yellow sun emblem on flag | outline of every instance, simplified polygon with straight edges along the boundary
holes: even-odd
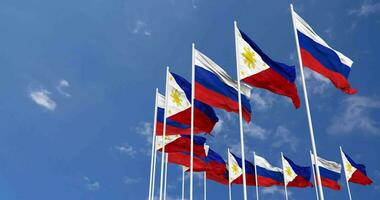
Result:
[[[349,173],[351,173],[353,170],[353,168],[351,164],[350,163],[346,163],[346,168]]]
[[[291,176],[292,175],[292,171],[290,167],[286,167],[285,171],[288,176]]]
[[[182,99],[180,97],[180,92],[179,94],[178,90],[174,90],[176,89],[172,90],[171,94],[170,95],[172,98],[172,100],[177,106],[178,107],[182,106]]]
[[[235,174],[237,174],[239,169],[237,165],[235,164],[232,165],[232,170],[233,174],[237,175]]]
[[[255,54],[250,48],[246,47],[244,47],[244,53],[243,51],[242,55],[244,58],[244,62],[248,67],[249,68],[253,70],[255,67],[256,60],[255,58]]]

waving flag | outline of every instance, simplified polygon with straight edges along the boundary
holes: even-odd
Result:
[[[255,155],[254,158],[255,163],[257,172],[257,181],[258,181],[257,185],[259,186],[268,187],[276,185],[277,186],[283,186],[284,184],[282,169],[281,169],[277,167],[273,167],[265,158]]]
[[[223,158],[217,153],[213,150],[209,148],[207,152],[207,157],[209,168],[208,172],[211,172],[215,174],[224,174],[226,170],[226,164]]]
[[[311,176],[311,167],[303,167],[296,165],[293,161],[288,158],[284,156],[282,158],[283,171],[284,175],[284,182],[287,187],[312,187],[312,183],[309,181]]]
[[[229,175],[229,179],[230,183],[239,184],[243,184],[243,180],[242,159],[229,152],[228,157],[228,163],[229,169],[228,167]],[[245,161],[246,175],[246,184],[248,185],[255,186],[255,173],[254,166],[251,162],[247,161]]]
[[[164,111],[165,113],[165,98],[162,94],[158,94],[157,105],[157,114],[156,131],[156,135],[160,136],[163,135]],[[178,122],[174,121],[170,119],[166,119],[166,135],[179,134],[185,134],[190,133],[190,125],[182,124]]]
[[[340,190],[341,188],[340,184],[338,182],[341,176],[341,165],[335,162],[326,160],[322,158],[318,157],[317,160],[320,172],[322,186],[327,187],[334,190]],[[313,164],[315,165],[313,157],[313,155],[311,155],[311,159]]]
[[[225,170],[222,174],[216,173],[212,171],[207,171],[206,174],[206,178],[225,185],[228,185],[228,172],[229,174],[228,170],[225,169]]]
[[[373,183],[371,179],[367,176],[366,172],[366,168],[364,165],[360,164],[358,164],[354,161],[353,161],[351,157],[341,150],[341,154],[343,162],[344,169],[346,178],[347,178],[348,182],[356,183],[362,185],[369,185]]]
[[[168,153],[168,162],[175,164],[184,166],[188,168],[190,168],[190,153],[188,152],[174,152],[172,153]],[[193,162],[193,169],[195,172],[199,172],[206,171],[208,168],[208,162],[206,157],[199,156],[195,154],[194,153]]]
[[[168,95],[167,109],[168,119],[182,124],[191,125],[191,84],[186,80],[178,75],[169,72],[168,77],[168,82],[167,91]],[[209,106],[199,101],[194,100],[195,107],[194,108],[194,133],[199,133],[203,132],[210,133],[218,120],[218,119],[213,109]],[[189,134],[190,132],[182,133],[184,134]]]
[[[164,143],[165,147],[165,151],[166,153],[179,152],[190,152],[191,142],[190,136],[188,135],[169,135],[165,137]],[[206,149],[205,151],[205,146],[206,138],[199,136],[194,136],[194,154],[198,155],[199,156],[206,157],[207,151]],[[163,136],[156,136],[156,149],[160,151],[162,151]]]
[[[300,100],[297,92],[297,88],[294,82],[296,77],[296,72],[294,66],[289,66],[285,64],[274,61],[263,52],[245,33],[240,30],[236,28],[235,32],[236,36],[238,52],[239,66],[238,65],[241,80],[253,86],[265,89],[277,94],[289,97],[292,101],[295,107],[298,108],[300,107]]]
[[[349,81],[348,83],[348,78],[353,62],[352,60],[344,55],[340,52],[330,47],[301,17],[295,12],[293,12],[293,18],[295,27],[296,27],[302,61],[303,65],[309,68],[327,78],[339,89],[348,94],[355,94],[357,91],[351,87]]]
[[[195,49],[194,55],[195,63],[195,98],[200,101],[214,107],[227,110],[225,111],[239,113],[238,98],[238,91],[237,82],[230,77],[224,70],[209,58],[203,54],[199,51]],[[242,96],[241,94],[242,106],[242,111],[244,119],[249,122],[251,118],[251,107],[249,101],[251,88],[243,83],[241,86]]]

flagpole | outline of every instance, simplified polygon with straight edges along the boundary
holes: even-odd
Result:
[[[182,169],[182,200],[184,200],[184,191],[185,177],[185,171],[183,166]]]
[[[228,169],[229,173],[228,174],[228,180],[229,194],[229,200],[232,200],[232,195],[231,186],[230,173],[229,169],[230,170],[229,156],[230,152],[228,147],[228,151],[227,160],[229,168]]]
[[[293,6],[294,5],[290,4],[291,14],[292,18],[294,35],[295,37],[297,50],[299,63],[303,88],[305,102],[307,115],[311,141],[313,154],[315,163],[316,165],[316,172],[318,181],[320,200],[324,200],[323,190],[321,184],[321,180],[320,173],[317,160],[317,152],[315,140],[314,135],[312,120],[309,105],[308,95],[304,76],[303,66],[300,51],[299,43],[298,39],[295,25],[294,20],[294,15]]]
[[[195,65],[194,61],[194,57],[195,45],[196,44],[192,43],[192,75],[191,80],[192,78],[191,93],[191,136],[190,155],[190,196],[190,200],[193,200],[193,158],[194,154],[193,149],[194,143],[193,145],[194,135],[194,108],[195,86],[195,69],[194,65]]]
[[[343,157],[343,155],[344,157],[343,152],[341,145],[340,148],[339,146],[340,150],[342,161],[344,171],[345,177],[347,188],[348,193],[349,197],[350,200],[352,200],[352,198],[350,188],[346,174],[346,170],[347,172]]]
[[[256,190],[256,199],[259,200],[259,196],[258,189],[259,185],[257,175],[256,159],[256,154],[257,153],[253,152],[254,156],[254,162],[255,176]]]
[[[152,191],[153,185],[153,176],[155,176],[153,169],[153,165],[155,165],[154,159],[155,155],[155,143],[156,129],[157,111],[157,106],[158,92],[158,88],[156,88],[155,92],[155,96],[154,119],[153,125],[152,140],[152,144],[151,159],[150,176],[149,191],[149,195],[148,199],[152,200],[152,193],[154,193],[153,189]]]
[[[164,195],[163,199],[166,200],[166,199],[167,194],[166,196],[167,189],[167,175],[168,159],[168,155],[169,154],[165,153],[165,172],[164,187]]]
[[[313,177],[315,185],[315,189],[317,200],[319,200],[318,189],[318,185],[319,185],[316,180],[315,171],[314,165],[312,165],[312,169]],[[312,157],[312,154],[310,150],[310,157]]]
[[[241,83],[240,79],[239,62],[239,57],[238,59],[239,51],[237,37],[237,32],[236,34],[237,28],[237,23],[238,22],[234,21],[234,25],[235,43],[236,63],[237,74],[238,92],[239,115],[240,138],[241,148],[242,163],[243,179],[243,190],[244,200],[247,200],[247,193],[246,178],[245,159],[244,141],[243,128],[243,119],[242,112],[241,93]]]
[[[283,152],[281,152],[281,157],[283,172],[284,185],[285,195],[286,200],[288,200],[287,185],[285,178],[286,175],[284,174],[286,173],[284,167],[284,159]]]
[[[155,199],[154,198],[155,190],[155,184],[156,172],[157,156],[157,150],[155,149],[154,154],[154,158],[153,171],[152,186],[151,200]],[[155,146],[154,148],[156,148],[156,136],[155,139]]]
[[[207,173],[205,170],[204,175],[204,200],[208,199],[207,198],[207,186],[206,183],[207,185],[207,180],[205,179],[207,179],[206,175],[207,177],[206,173]]]
[[[162,145],[162,149],[161,164],[161,168],[160,185],[160,191],[159,200],[162,200],[163,198],[162,194],[163,190],[164,169],[165,159],[165,147],[164,142],[166,134],[166,123],[168,98],[168,82],[169,68],[167,65],[166,72],[166,76],[165,93],[165,109],[164,114],[163,131],[163,135],[161,143]]]

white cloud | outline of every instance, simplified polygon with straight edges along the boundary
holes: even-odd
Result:
[[[125,177],[124,179],[124,183],[127,184],[133,184],[137,183],[141,181],[141,179],[139,178]]]
[[[131,157],[134,157],[136,155],[137,151],[131,146],[127,144],[122,144],[124,145],[116,146],[113,148],[117,150],[121,153],[126,154]]]
[[[84,176],[83,179],[85,182],[86,186],[89,191],[96,191],[100,189],[100,183],[98,181],[94,181],[90,180],[91,179],[86,176]]]
[[[223,125],[224,121],[222,119],[218,119],[220,120],[216,123],[214,128],[213,131],[214,132],[217,134],[221,133],[221,132],[223,129]]]
[[[283,187],[265,187],[260,190],[263,195],[271,195],[278,194],[285,195],[285,191]],[[292,195],[292,194],[288,189],[288,197],[291,197]]]
[[[359,8],[350,10],[349,13],[350,15],[363,16],[368,16],[372,14],[374,14],[380,11],[380,3],[378,2],[374,3],[371,1],[363,1]]]
[[[354,95],[356,96],[351,96],[347,98],[343,101],[343,111],[333,117],[331,125],[327,128],[329,133],[341,134],[345,134],[350,133],[355,130],[360,130],[370,134],[376,135],[380,135],[380,124],[378,120],[374,120],[371,116],[371,111],[380,109],[380,101],[367,97]]]
[[[151,31],[147,28],[147,26],[146,22],[143,21],[139,19],[135,21],[135,24],[133,28],[132,33],[137,34],[141,33],[148,37],[152,35]]]
[[[250,123],[248,124],[244,124],[244,133],[245,133],[249,136],[258,139],[263,140],[267,139],[267,138],[270,133],[269,131],[254,123]]]
[[[311,91],[311,93],[316,94],[323,94],[331,85],[330,80],[315,72],[314,72],[307,68],[304,68],[304,74],[308,91]],[[298,76],[297,80],[302,86],[301,76]]]
[[[274,102],[274,98],[273,94],[267,91],[253,90],[252,95],[251,93],[251,98],[253,102],[252,110],[258,110],[263,111],[268,109],[272,106]]]
[[[291,133],[287,128],[283,126],[278,126],[273,136],[273,141],[272,146],[278,148],[286,145],[290,147],[292,149],[290,150],[296,151],[296,148],[298,144],[298,139],[294,136]]]
[[[72,96],[68,93],[64,91],[64,88],[66,88],[70,87],[70,85],[68,81],[63,79],[62,79],[56,87],[57,91],[62,95],[68,97]]]
[[[30,96],[35,103],[47,109],[52,111],[55,110],[57,105],[56,102],[49,97],[50,93],[50,92],[44,89],[38,89],[30,92]]]
[[[153,131],[152,127],[153,127],[152,123],[148,122],[140,122],[138,126],[135,129],[136,132],[144,137],[145,137],[149,144],[150,143],[152,142],[152,137]]]

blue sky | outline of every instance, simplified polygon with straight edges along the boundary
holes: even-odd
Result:
[[[153,117],[154,91],[157,86],[163,93],[165,65],[171,66],[172,71],[190,79],[191,43],[195,42],[198,49],[207,55],[234,77],[236,73],[235,68],[233,29],[233,20],[237,20],[240,27],[267,53],[275,60],[295,65],[297,60],[289,9],[290,1],[216,0],[189,0],[185,1],[167,0],[156,1],[102,0],[72,0],[60,1],[38,0],[1,0],[0,5],[0,69],[0,199],[14,200],[33,199],[114,199],[145,199],[148,191],[150,157],[149,141]],[[376,199],[380,194],[380,160],[378,155],[380,138],[380,89],[378,56],[380,52],[380,2],[372,0],[338,1],[310,1],[293,1],[296,10],[328,43],[354,60],[349,82],[360,92],[352,97],[337,90],[325,79],[306,71],[312,113],[314,121],[318,153],[326,159],[340,161],[338,146],[342,146],[353,158],[367,165],[369,175],[375,182],[369,187],[350,185],[354,199]],[[253,109],[253,123],[245,126],[247,157],[252,160],[254,150],[275,165],[280,166],[280,151],[301,165],[309,165],[309,154],[310,144],[303,98],[300,110],[295,110],[287,99],[259,89],[254,89],[251,102]],[[239,153],[238,116],[217,110],[220,121],[208,143],[225,158],[227,146]],[[181,172],[179,166],[169,165],[168,195],[170,200],[180,197]],[[228,192],[227,187],[208,181],[208,199],[227,199]],[[314,189],[290,189],[290,199],[314,199]],[[282,188],[259,189],[262,199],[282,199]],[[347,199],[347,192],[342,178],[343,189],[338,192],[325,189],[326,199]],[[202,195],[202,183],[197,174],[195,181],[195,198],[200,199]],[[240,186],[233,186],[233,199],[241,199],[242,191]],[[249,198],[254,199],[254,188],[249,188]],[[298,79],[299,95],[303,95]]]

